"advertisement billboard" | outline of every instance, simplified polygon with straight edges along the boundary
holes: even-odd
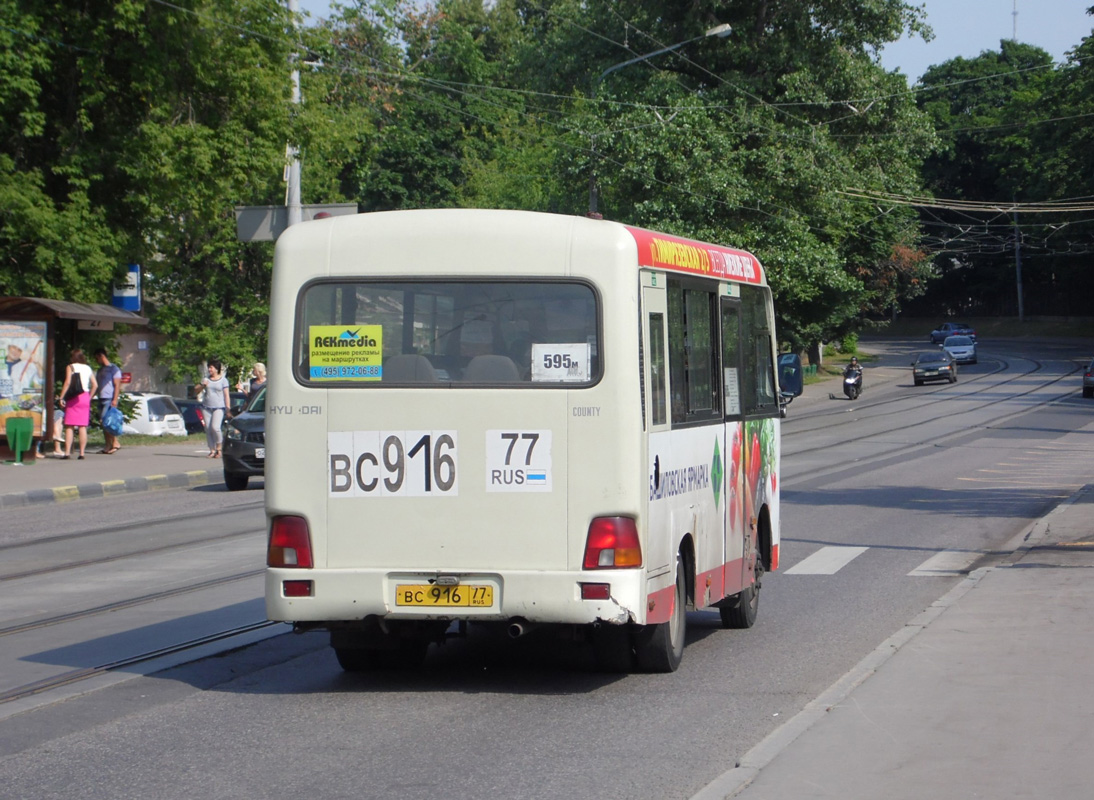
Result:
[[[0,351],[4,356],[4,362],[0,367],[0,434],[6,429],[6,420],[11,417],[30,417],[34,419],[34,436],[41,436],[45,396],[45,367],[47,340],[47,323],[43,321],[20,321],[0,320]]]

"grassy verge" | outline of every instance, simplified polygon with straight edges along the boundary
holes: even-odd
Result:
[[[122,447],[133,446],[140,446],[171,445],[187,443],[204,447],[206,443],[205,434],[191,434],[185,437],[173,436],[153,436],[137,434],[127,434],[120,437],[120,443]],[[102,448],[105,443],[102,429],[89,429],[87,440],[87,450]],[[74,431],[74,449],[79,435]]]
[[[844,353],[830,345],[826,345],[824,353],[824,361],[818,368],[816,374],[806,374],[803,382],[808,385],[824,381],[837,376],[841,376],[852,355],[856,356],[860,362],[865,366],[878,360],[877,356],[857,349],[851,353]]]

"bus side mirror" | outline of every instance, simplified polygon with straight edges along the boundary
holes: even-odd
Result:
[[[780,393],[793,397],[800,396],[803,391],[803,371],[800,357],[796,354],[784,354],[779,356],[778,365]]]

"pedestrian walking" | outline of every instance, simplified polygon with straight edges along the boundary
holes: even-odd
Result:
[[[91,396],[97,392],[97,380],[82,350],[74,349],[71,355],[70,362],[66,367],[65,379],[62,387],[60,404],[64,408],[65,444],[63,459],[70,459],[73,444],[74,432],[78,430],[79,461],[84,459],[87,440],[87,428],[89,424]]]
[[[106,409],[112,407],[117,408],[121,393],[122,372],[118,366],[111,363],[104,348],[97,348],[94,353],[94,357],[99,366],[96,376],[98,385],[99,415],[101,421],[105,415]],[[104,424],[103,428],[105,444],[103,449],[98,452],[104,454],[113,454],[121,449],[118,437],[108,431]]]
[[[260,362],[256,362],[253,366],[249,380],[245,381],[241,381],[236,385],[237,391],[246,392],[246,398],[245,403],[248,404],[257,392],[266,385],[266,368],[264,364]]]
[[[208,362],[208,375],[195,387],[198,392],[203,392],[203,403],[206,437],[210,452],[207,458],[220,458],[223,434],[221,428],[224,419],[229,413],[230,404],[229,393],[229,383],[222,370],[222,363],[214,358]]]

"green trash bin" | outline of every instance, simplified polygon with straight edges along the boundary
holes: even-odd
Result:
[[[26,454],[31,451],[33,436],[34,420],[29,417],[9,417],[6,421],[6,435],[9,449],[13,452],[15,463],[36,464],[36,459],[32,452],[29,459],[25,458]]]

